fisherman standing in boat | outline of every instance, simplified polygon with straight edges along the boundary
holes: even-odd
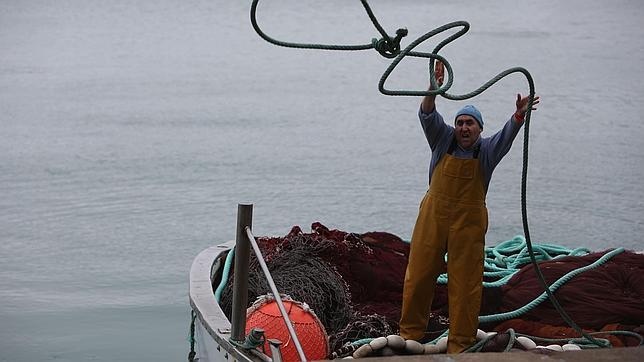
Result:
[[[412,235],[409,259],[404,284],[402,311],[400,323],[400,334],[403,338],[423,341],[434,294],[436,281],[444,266],[444,256],[447,251],[449,321],[448,353],[460,353],[475,343],[482,292],[485,235],[488,225],[488,217],[485,200],[492,172],[509,150],[522,125],[528,108],[529,98],[517,94],[516,111],[500,131],[488,138],[481,138],[484,123],[482,115],[476,107],[467,104],[455,115],[454,127],[445,123],[442,116],[435,108],[435,95],[424,96],[419,112],[420,122],[432,152],[429,174],[429,189],[421,202],[418,216]],[[435,73],[438,86],[442,85],[444,77],[444,64],[436,62]],[[539,97],[535,97],[533,107],[539,103]]]

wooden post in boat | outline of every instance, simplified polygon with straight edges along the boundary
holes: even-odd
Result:
[[[252,218],[253,204],[238,204],[235,255],[232,311],[231,334],[231,339],[235,341],[243,342],[245,338],[246,312],[248,301],[248,280],[250,253],[250,243],[245,230],[246,226],[252,229]]]

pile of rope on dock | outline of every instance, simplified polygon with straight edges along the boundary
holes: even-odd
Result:
[[[284,237],[257,239],[279,291],[309,305],[320,319],[329,335],[332,357],[340,357],[353,354],[356,349],[375,338],[397,334],[405,272],[410,244],[393,234],[384,232],[352,233],[330,229],[319,223],[313,223],[311,233],[304,233],[297,225]],[[564,308],[583,330],[605,340],[606,346],[619,347],[641,345],[644,329],[644,255],[618,248],[593,253],[586,249],[569,249],[554,245],[534,243],[533,247],[546,280]],[[525,249],[525,239],[519,236],[493,247],[487,247],[480,324],[481,329],[498,333],[498,337],[491,336],[479,346],[478,351],[502,351],[510,348],[508,342],[514,336],[528,335],[563,345],[579,336],[560,316],[543,292]],[[439,278],[426,335],[436,342],[445,335],[449,325],[446,274]],[[249,303],[270,292],[252,254],[249,278]],[[233,270],[230,272],[221,295],[220,305],[227,316],[231,319]]]

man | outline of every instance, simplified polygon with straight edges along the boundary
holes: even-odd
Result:
[[[485,122],[480,112],[473,106],[467,105],[456,114],[454,127],[444,123],[442,116],[435,110],[435,96],[425,96],[421,104],[419,118],[432,153],[429,174],[429,189],[422,200],[411,240],[410,254],[404,284],[402,312],[400,323],[400,335],[404,338],[422,341],[429,317],[437,278],[444,266],[444,256],[447,251],[449,325],[448,353],[460,353],[475,343],[482,290],[485,237],[488,221],[485,198],[493,170],[509,150],[523,123],[530,99],[517,94],[516,111],[499,132],[488,138],[480,137]],[[435,72],[438,85],[442,85],[444,74],[444,64],[437,62]],[[535,97],[533,107],[539,103],[539,97]]]

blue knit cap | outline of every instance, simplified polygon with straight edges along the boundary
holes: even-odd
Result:
[[[455,119],[462,115],[468,115],[476,119],[482,129],[484,124],[483,118],[480,112],[477,108],[472,105],[467,105],[462,108],[462,109],[458,111],[455,117]]]

